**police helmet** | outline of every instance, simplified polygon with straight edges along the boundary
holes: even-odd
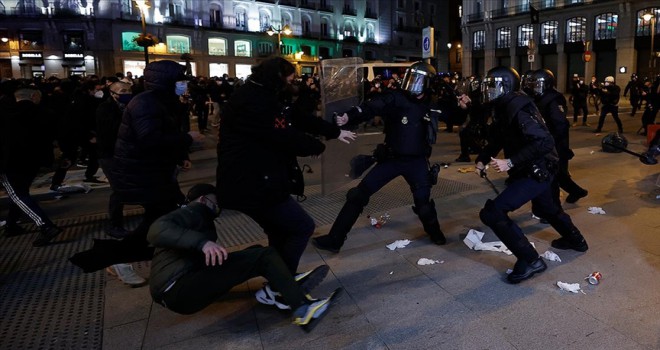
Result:
[[[491,69],[488,72],[482,83],[482,92],[485,103],[491,102],[511,92],[519,90],[520,86],[520,77],[516,70],[510,67],[499,66]]]
[[[614,81],[615,81],[613,76],[608,76],[605,78],[605,82],[610,83],[614,83]]]
[[[550,70],[546,69],[538,69],[532,73],[530,77],[526,80],[527,87],[533,94],[537,96],[541,96],[551,89],[555,86],[555,81],[554,74]]]
[[[424,91],[430,87],[432,80],[436,75],[436,70],[429,64],[422,62],[416,62],[407,68],[401,83],[401,89],[415,96],[421,95]]]

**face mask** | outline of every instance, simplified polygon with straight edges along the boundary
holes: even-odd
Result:
[[[186,81],[177,81],[176,83],[175,90],[175,94],[178,96],[184,95],[186,91],[188,86],[188,82]]]
[[[584,82],[585,81],[581,80],[580,79],[579,84],[584,84]]]
[[[229,82],[227,83],[231,86],[234,85],[234,82]]]
[[[375,84],[375,87],[378,88],[380,87],[380,84]]]
[[[605,86],[609,86],[610,84],[610,82],[605,82],[604,84]]]
[[[95,92],[94,95],[95,98],[103,98],[104,94],[102,90],[99,90]]]

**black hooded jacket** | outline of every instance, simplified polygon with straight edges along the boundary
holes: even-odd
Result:
[[[114,151],[114,160],[113,175],[115,190],[130,198],[148,201],[165,199],[170,200],[171,196],[182,197],[175,175],[177,165],[187,158],[188,149],[192,142],[192,137],[181,130],[182,111],[178,96],[174,93],[176,81],[183,79],[183,67],[174,61],[157,61],[148,65],[145,70],[145,86],[147,90],[134,97],[124,111]]]

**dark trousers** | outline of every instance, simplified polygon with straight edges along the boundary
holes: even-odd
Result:
[[[599,122],[598,123],[597,130],[602,130],[605,118],[608,113],[611,113],[617,125],[618,129],[619,132],[623,132],[622,122],[621,121],[618,115],[618,106],[612,105],[603,105],[600,112]]]
[[[7,225],[16,225],[22,213],[26,214],[35,224],[41,228],[54,225],[43,210],[34,199],[30,196],[30,187],[37,174],[38,169],[32,169],[19,172],[12,171],[0,174],[0,181],[6,190],[8,195],[11,200],[7,217]]]
[[[653,124],[655,124],[655,121],[658,111],[659,110],[654,107],[647,107],[644,111],[643,115],[642,116],[642,128],[644,133],[646,134],[647,132],[648,125]]]
[[[295,281],[287,266],[273,247],[252,247],[241,251],[229,253],[228,258],[221,265],[211,266],[204,266],[199,269],[190,272],[178,279],[172,288],[163,295],[163,303],[168,309],[181,314],[190,314],[200,311],[228,292],[234,287],[254,277],[262,276],[267,279],[272,288],[280,292],[288,305],[294,310],[303,304],[306,298],[302,290]]]
[[[207,127],[208,123],[208,109],[204,102],[195,105],[195,111],[198,119],[197,120],[199,132],[200,132],[204,131]]]
[[[410,188],[412,193],[415,207],[418,208],[428,207],[430,200],[430,193],[432,185],[430,181],[427,161],[425,157],[419,156],[420,157],[392,159],[377,163],[374,167],[364,178],[357,187],[359,195],[365,198],[351,198],[350,192],[355,191],[350,189],[348,197],[329,233],[329,235],[336,237],[345,237],[355,223],[363,209],[368,203],[369,198],[383,187],[394,179],[399,176],[403,176]],[[430,222],[437,226],[437,214],[434,207],[425,218],[423,224],[428,225]]]
[[[115,227],[123,227],[123,209],[124,205],[121,200],[120,196],[112,188],[111,170],[113,159],[111,158],[102,158],[98,160],[101,168],[109,182],[111,187],[111,192],[109,197],[108,208],[108,212],[110,224]]]
[[[631,93],[630,98],[630,102],[632,107],[631,116],[635,116],[634,115],[641,105],[641,96],[639,95],[632,95]]]
[[[573,122],[577,123],[578,119],[578,115],[582,112],[582,120],[583,124],[587,122],[587,117],[589,113],[587,103],[585,99],[584,101],[580,101],[573,104],[574,111]]]
[[[63,149],[59,164],[54,173],[51,184],[53,186],[58,186],[62,185],[69,169],[76,164],[79,155],[78,148],[71,148],[69,149]],[[85,173],[85,178],[89,179],[93,177],[99,169],[98,156],[95,144],[87,143],[81,147],[85,149],[88,155],[88,164]]]
[[[558,164],[558,168],[557,173],[552,184],[553,197],[557,206],[561,206],[560,195],[560,188],[570,194],[575,194],[586,191],[575,182],[574,182],[571,176],[568,168],[569,160],[563,157],[561,157]]]
[[[242,211],[247,215],[260,225],[268,237],[269,245],[277,251],[288,268],[291,274],[296,274],[300,259],[315,228],[315,224],[313,220],[298,203],[291,196],[283,202],[270,207]]]

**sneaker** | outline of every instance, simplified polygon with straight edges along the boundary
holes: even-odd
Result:
[[[530,263],[520,259],[515,263],[513,270],[508,276],[507,278],[510,283],[515,284],[527,279],[531,278],[534,274],[543,272],[548,267],[540,256],[537,259]]]
[[[569,203],[575,203],[580,199],[587,196],[588,195],[588,191],[587,190],[583,190],[580,192],[574,193],[570,193],[566,198],[566,202]]]
[[[275,305],[278,309],[283,310],[287,310],[291,309],[289,305],[286,304],[283,298],[279,292],[272,291],[268,283],[264,283],[264,287],[255,293],[255,297],[258,302],[265,305]]]
[[[40,233],[36,240],[33,241],[32,245],[35,247],[39,247],[47,245],[49,242],[63,231],[62,229],[56,226],[49,226],[51,227],[42,228]]]
[[[342,290],[342,288],[337,288],[330,296],[301,306],[294,311],[294,318],[293,323],[299,326],[307,332],[311,331],[316,322],[324,316],[329,307]]]
[[[86,178],[82,181],[88,183],[94,183],[99,184],[106,183],[100,180],[96,177],[92,177],[90,178]]]
[[[125,284],[133,288],[144,286],[148,281],[137,274],[131,264],[116,264],[106,268],[106,270],[110,275],[115,276]]]
[[[312,290],[318,286],[324,279],[327,275],[330,269],[328,265],[320,265],[312,270],[295,275],[295,280],[300,286],[305,294],[309,293]]]
[[[571,249],[580,252],[584,252],[588,250],[588,245],[585,239],[583,238],[579,241],[572,240],[566,237],[562,237],[551,242],[551,246],[557,249],[566,250]]]

